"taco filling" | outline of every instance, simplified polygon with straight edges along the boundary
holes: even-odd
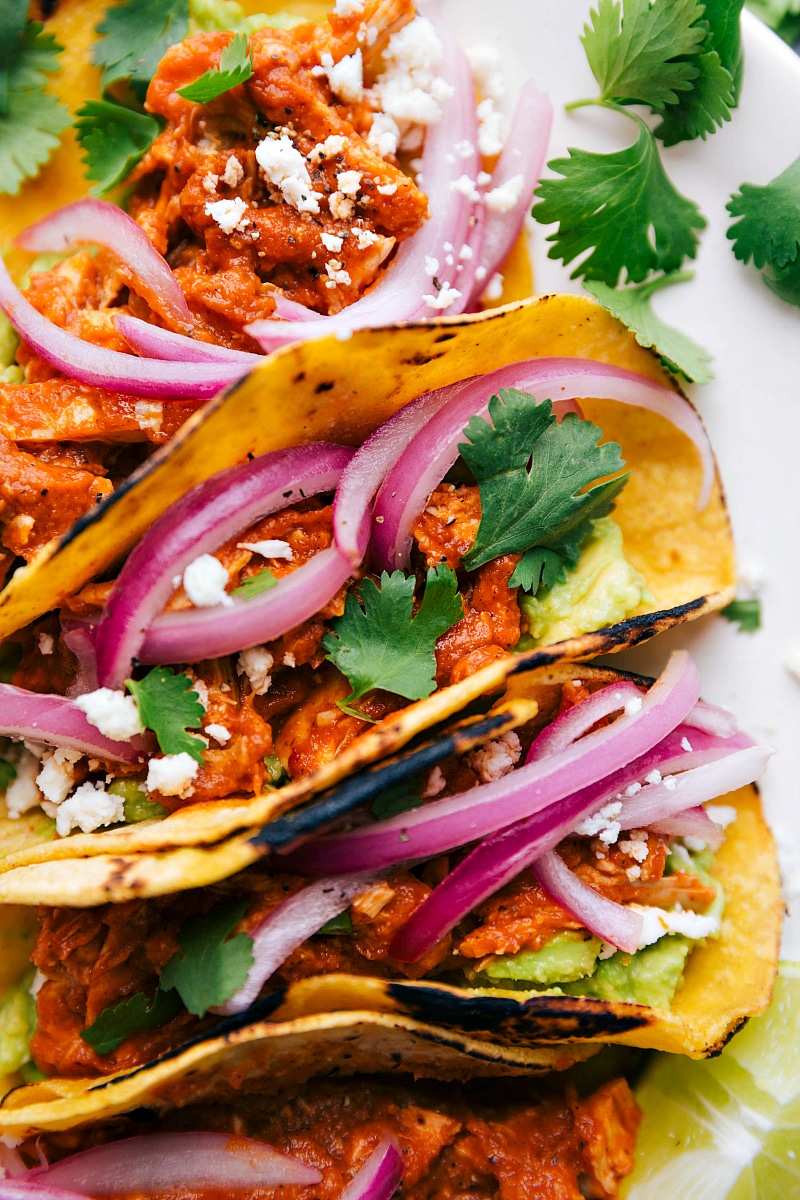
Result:
[[[118,486],[207,399],[243,375],[278,345],[312,336],[473,310],[517,237],[543,161],[551,111],[545,96],[527,84],[503,154],[502,117],[488,94],[479,101],[466,57],[446,28],[416,14],[412,0],[368,0],[360,5],[336,5],[320,24],[289,22],[290,29],[242,18],[240,32],[216,28],[213,11],[205,11],[201,31],[169,48],[151,77],[128,79],[105,60],[115,39],[101,21],[94,60],[105,63],[105,98],[83,106],[77,129],[98,194],[126,183],[128,212],[102,199],[77,200],[21,232],[17,246],[38,255],[19,290],[0,263],[0,306],[14,326],[1,329],[0,406],[3,416],[1,574],[35,554]],[[49,36],[29,22],[19,46]],[[153,44],[164,46],[163,22],[153,9]],[[143,113],[115,102],[121,91],[133,107],[146,88]],[[174,13],[169,27],[181,35],[181,17]]]
[[[555,1086],[505,1080],[502,1100],[489,1100],[474,1086],[455,1087],[379,1077],[316,1081],[297,1095],[237,1095],[236,1115],[224,1104],[198,1103],[135,1120],[123,1118],[86,1129],[42,1136],[5,1155],[17,1178],[33,1185],[67,1188],[81,1180],[93,1195],[134,1200],[158,1193],[180,1200],[223,1200],[248,1186],[247,1195],[274,1200],[289,1193],[298,1200],[336,1200],[349,1184],[348,1197],[396,1194],[409,1200],[452,1200],[467,1195],[480,1200],[527,1200],[533,1187],[546,1200],[611,1200],[631,1168],[640,1112],[626,1081],[619,1077],[581,1097],[574,1084]],[[103,1187],[109,1177],[124,1180],[124,1187],[109,1193]],[[254,1173],[248,1182],[239,1179],[243,1159]]]
[[[700,805],[760,774],[770,752],[736,731],[728,714],[697,702],[698,684],[688,659],[679,655],[649,692],[639,682],[579,667],[538,687],[541,716],[460,758],[444,759],[423,776],[378,789],[369,814],[359,814],[349,830],[324,834],[212,887],[154,899],[83,909],[41,907],[34,950],[36,1015],[29,1052],[38,1069],[64,1077],[113,1072],[145,1062],[232,1015],[306,980],[337,974],[433,981],[470,989],[584,996],[668,1010],[692,946],[719,935],[725,896],[712,873],[713,855],[737,809]],[[652,747],[630,760],[633,745]]]
[[[0,685],[0,732],[13,739],[5,754],[7,815],[17,818],[40,804],[60,835],[155,817],[198,802],[258,794],[270,786],[309,777],[397,710],[529,649],[611,625],[654,604],[644,576],[625,558],[621,529],[610,514],[629,477],[619,447],[581,414],[572,395],[587,388],[624,396],[626,380],[599,364],[553,359],[522,363],[423,396],[383,424],[358,451],[323,441],[262,456],[213,477],[186,494],[151,527],[114,580],[92,582],[5,644],[9,684]],[[670,398],[674,420],[683,420],[683,402],[667,389],[637,378],[635,404],[644,406]],[[554,403],[511,385],[534,380],[560,398]],[[700,504],[708,497],[712,476],[705,473]]]

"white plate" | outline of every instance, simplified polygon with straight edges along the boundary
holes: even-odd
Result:
[[[789,48],[752,16],[744,14],[746,65],[741,101],[730,123],[705,142],[695,141],[666,150],[663,156],[669,174],[680,191],[698,202],[707,220],[692,282],[666,290],[655,301],[660,314],[714,353],[714,382],[690,390],[707,426],[717,454],[733,520],[741,570],[763,572],[763,628],[754,635],[739,634],[726,620],[712,615],[668,634],[638,650],[615,656],[615,663],[653,672],[661,668],[671,647],[689,648],[703,674],[705,698],[734,709],[745,729],[778,748],[762,786],[767,812],[780,844],[790,916],[785,929],[783,956],[800,960],[800,686],[782,663],[788,647],[800,641],[800,311],[774,297],[752,267],[746,268],[734,258],[726,234],[730,219],[724,204],[743,181],[766,184],[798,155],[797,116],[800,111],[800,61]],[[607,153],[631,143],[636,131],[628,118],[590,107],[565,114],[566,102],[598,94],[579,39],[590,10],[589,0],[444,0],[442,8],[464,46],[489,45],[501,52],[511,98],[528,75],[549,93],[556,111],[548,159],[565,155],[568,145]],[[547,258],[546,227],[533,224],[532,239],[537,292],[583,290],[561,263]]]

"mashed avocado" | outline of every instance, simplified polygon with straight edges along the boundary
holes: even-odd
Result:
[[[36,1001],[29,991],[34,974],[31,969],[19,983],[11,988],[0,1003],[0,1077],[14,1074],[30,1061],[30,1039],[36,1026]]]
[[[565,579],[537,596],[522,595],[519,603],[528,624],[528,633],[523,635],[517,647],[519,651],[531,649],[540,644],[549,644],[614,624],[632,614],[644,603],[653,602],[644,578],[625,558],[621,528],[611,519],[606,517],[593,521],[594,532],[583,548],[578,565],[567,572]]]
[[[498,957],[484,967],[484,973],[490,980],[523,980],[543,985],[549,985],[581,979],[593,972],[601,944],[600,939],[592,937],[583,937],[577,932],[568,932],[558,936],[538,951],[521,951],[515,955]]]
[[[599,962],[593,976],[565,984],[563,990],[570,995],[594,997],[607,1001],[634,1003],[662,1009],[667,1009],[682,980],[685,961],[693,943],[688,939],[679,935],[669,935],[631,955],[618,951],[609,958]]]
[[[248,16],[241,5],[234,0],[191,0],[190,34],[221,30],[230,30],[234,32],[250,34],[266,26],[282,29],[290,28],[303,22],[304,17],[281,11],[270,14],[260,13]]]

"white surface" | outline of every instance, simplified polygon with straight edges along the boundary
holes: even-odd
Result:
[[[661,668],[671,647],[684,646],[692,652],[703,676],[705,698],[734,709],[744,728],[778,748],[762,786],[767,810],[780,843],[792,916],[786,926],[783,956],[800,959],[800,685],[782,664],[788,648],[800,643],[800,312],[772,296],[753,267],[745,268],[734,258],[725,235],[730,219],[724,204],[743,181],[765,184],[792,162],[799,152],[800,60],[774,35],[745,12],[746,67],[741,102],[731,122],[709,139],[668,148],[662,156],[676,186],[699,204],[707,220],[692,282],[669,289],[655,299],[659,313],[714,353],[715,381],[690,391],[710,432],[728,495],[742,570],[764,572],[762,631],[744,636],[721,617],[706,618],[677,630],[636,651],[614,657],[617,664],[651,672]],[[502,54],[511,99],[529,74],[549,93],[556,111],[548,159],[564,155],[569,145],[608,153],[630,144],[636,132],[628,118],[588,107],[565,115],[565,102],[598,94],[579,39],[591,7],[587,0],[445,0],[441,6],[466,49],[476,44],[496,47]],[[536,291],[582,291],[560,262],[547,259],[546,228],[536,225],[533,232]]]

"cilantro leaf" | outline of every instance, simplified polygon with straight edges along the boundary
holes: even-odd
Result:
[[[704,10],[703,20],[709,27],[709,37],[703,49],[716,51],[724,68],[731,74],[733,81],[734,104],[738,102],[744,70],[744,58],[741,33],[741,14],[744,7],[744,0],[704,0]],[[795,6],[795,11],[800,11],[798,0],[792,0]]]
[[[27,0],[6,0],[0,8],[0,116],[7,111],[7,96],[9,80],[9,70],[20,51],[23,34],[25,29],[28,5]]]
[[[4,759],[0,758],[0,791],[5,791],[17,775],[16,767],[11,763]]]
[[[520,586],[526,592],[535,595],[540,588],[548,590],[566,577],[566,565],[574,565],[577,560],[571,561],[566,555],[543,547],[537,547],[526,551],[509,580],[511,586]]]
[[[800,0],[748,0],[747,7],[784,40],[793,46],[800,34]]]
[[[247,81],[253,74],[253,66],[245,34],[237,33],[221,53],[219,67],[206,72],[191,84],[177,90],[179,95],[193,102],[206,103],[220,96],[234,87]]]
[[[557,577],[564,563],[556,564],[552,556],[526,555],[526,551],[550,550],[568,564],[577,562],[583,541],[591,534],[591,521],[610,512],[613,500],[628,480],[628,474],[616,475],[624,465],[617,443],[597,444],[603,433],[597,426],[570,413],[558,425],[548,399],[538,404],[533,396],[515,389],[503,389],[489,400],[490,421],[473,416],[464,432],[469,441],[458,448],[479,484],[482,514],[474,545],[464,558],[464,565],[471,570],[505,553],[522,553],[525,557],[510,582],[540,585],[546,572],[550,581]],[[597,484],[597,480],[611,474],[617,477]]]
[[[731,118],[731,109],[735,103],[735,86],[733,76],[722,64],[718,52],[711,50],[696,59],[701,71],[691,90],[681,95],[677,102],[664,108],[662,121],[655,129],[655,136],[668,146],[699,137],[704,140]]]
[[[696,204],[676,191],[663,169],[654,136],[641,119],[635,118],[639,127],[636,141],[624,150],[607,155],[570,148],[570,158],[553,160],[547,165],[563,178],[542,180],[535,194],[541,199],[531,213],[542,224],[558,222],[559,228],[546,239],[554,243],[548,256],[569,263],[585,251],[592,250],[571,275],[601,280],[613,288],[624,269],[630,282],[641,282],[650,272],[678,270],[684,258],[696,256],[699,231],[706,223]]]
[[[187,728],[200,728],[205,710],[196,691],[192,689],[191,680],[182,672],[176,673],[171,667],[153,667],[141,681],[126,680],[126,687],[136,700],[142,725],[154,732],[163,753],[168,754],[188,753],[202,765],[204,744],[201,739],[188,733]]]
[[[70,123],[69,113],[56,97],[42,90],[47,74],[59,68],[55,58],[63,49],[50,34],[43,33],[41,23],[30,22],[13,42],[16,52],[12,62],[0,70],[2,105],[0,109],[0,191],[15,195],[25,180],[36,176],[40,168],[50,157],[59,142],[61,133]]]
[[[682,57],[697,51],[706,38],[706,30],[696,23],[703,15],[703,4],[694,0],[625,0],[624,18],[619,0],[599,0],[598,8],[590,13],[592,25],[585,25],[582,39],[589,64],[601,90],[602,99],[635,101],[656,108],[678,101],[678,93],[689,91],[700,70],[693,62]]]
[[[727,235],[733,242],[734,255],[742,262],[748,263],[751,259],[759,270],[766,266],[783,267],[797,258],[800,247],[800,156],[783,172],[764,186],[742,183],[738,193],[733,194],[726,207],[734,218],[741,218],[730,226]]]
[[[140,113],[116,103],[102,100],[86,102],[77,112],[75,125],[78,140],[84,151],[83,161],[86,165],[86,177],[96,182],[90,190],[92,195],[102,196],[123,181],[148,149],[161,130],[162,124],[158,118],[144,113]]]
[[[712,361],[709,353],[678,330],[662,321],[650,306],[650,297],[661,288],[693,278],[693,272],[675,272],[638,285],[617,289],[611,288],[601,281],[585,281],[584,286],[597,300],[634,333],[640,345],[654,348],[669,369],[684,376],[688,380],[706,384],[713,376],[708,364]]]
[[[757,597],[751,599],[736,599],[721,610],[719,614],[731,622],[738,624],[740,632],[753,633],[761,627],[761,614],[760,601]]]
[[[349,911],[345,911],[327,921],[316,933],[320,935],[354,935],[355,931],[353,925],[352,918]]]
[[[162,971],[160,985],[164,990],[175,989],[188,1011],[201,1018],[211,1008],[222,1004],[237,992],[245,982],[254,960],[252,953],[253,939],[242,932],[232,938],[228,936],[247,910],[247,901],[218,905],[205,915],[191,918],[184,923],[178,936],[180,951],[173,956]]]
[[[96,28],[99,37],[93,48],[92,61],[103,69],[102,82],[104,89],[117,80],[128,79],[137,94],[143,94],[161,59],[168,49],[187,35],[189,20],[189,0],[123,0],[123,2],[107,9],[104,19]]]
[[[278,580],[270,569],[266,568],[256,574],[247,578],[236,588],[232,590],[231,595],[240,597],[244,599],[251,599],[271,589],[277,584]]]
[[[84,151],[83,161],[86,165],[86,179],[95,180],[95,186],[90,188],[91,196],[103,196],[127,178],[161,131],[162,123],[158,118],[106,100],[88,100],[76,115],[76,129],[78,140]]]
[[[166,992],[159,988],[151,1002],[143,993],[136,993],[115,1007],[104,1009],[92,1024],[81,1032],[81,1039],[88,1043],[97,1054],[105,1055],[113,1051],[128,1037],[143,1031],[159,1028],[175,1017],[181,1010],[182,1006],[179,997],[173,992]]]
[[[435,690],[435,641],[463,616],[463,605],[457,589],[457,577],[450,567],[439,564],[428,569],[423,598],[416,614],[412,616],[415,580],[399,571],[381,574],[380,587],[371,579],[365,579],[361,588],[362,606],[352,593],[347,596],[344,614],[332,623],[333,632],[324,636],[323,645],[329,658],[348,679],[353,691],[343,704],[348,704],[373,689],[380,688],[411,700],[427,697]]]

